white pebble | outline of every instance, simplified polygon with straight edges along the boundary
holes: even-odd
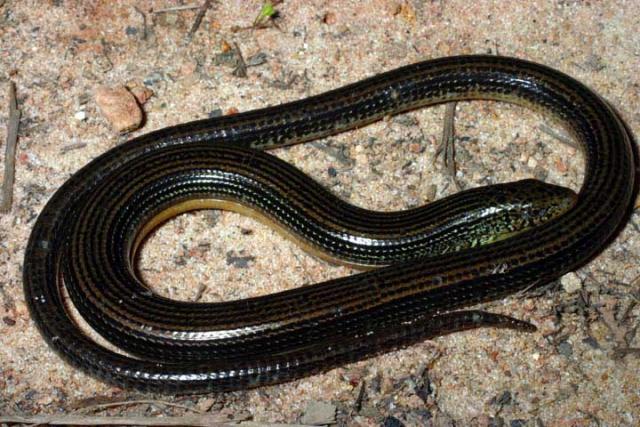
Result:
[[[582,282],[576,274],[571,272],[561,277],[560,281],[562,285],[564,290],[569,294],[574,293],[582,289]]]

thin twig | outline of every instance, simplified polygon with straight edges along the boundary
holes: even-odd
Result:
[[[206,290],[206,286],[204,283],[200,283],[200,284],[194,297],[193,301],[195,302],[199,302],[203,295],[205,290]]]
[[[186,42],[190,41],[200,26],[203,19],[207,11],[211,5],[211,0],[205,0],[197,14],[192,26],[186,37]]]
[[[237,422],[233,421],[223,422],[219,422],[215,416],[209,415],[191,415],[179,417],[164,416],[160,417],[122,416],[118,417],[102,416],[55,415],[39,415],[35,416],[0,416],[0,423],[13,424],[49,425],[76,425],[85,426],[108,425],[162,426],[188,426],[231,427],[308,427],[304,425],[297,424],[263,423],[248,421]]]
[[[80,412],[85,413],[98,411],[115,407],[138,405],[142,404],[157,405],[176,408],[183,409],[194,412],[198,414],[202,414],[203,412],[195,408],[189,407],[185,405],[178,404],[170,402],[157,400],[131,400],[129,401],[113,402],[102,404],[96,404],[80,408],[75,412]]]
[[[56,425],[80,425],[84,426],[105,425],[168,426],[212,426],[217,427],[238,426],[238,424],[222,422],[210,415],[191,415],[179,417],[162,417],[120,416],[116,417],[106,416],[61,415],[41,415],[39,416],[30,416],[26,417],[16,416],[0,417],[0,423],[10,423]]]
[[[9,115],[7,125],[7,134],[5,154],[4,177],[2,188],[2,200],[0,206],[0,213],[7,213],[11,210],[13,195],[13,187],[15,175],[15,155],[20,118],[21,114],[17,106],[16,93],[16,89],[13,82],[9,82]]]
[[[237,77],[246,78],[247,76],[247,66],[241,51],[237,43],[234,41],[234,47],[236,54],[237,61],[236,66],[231,74]]]
[[[137,13],[141,15],[143,24],[143,31],[142,40],[146,40],[148,36],[147,18],[145,13],[135,6],[133,6],[133,8]]]
[[[160,9],[154,10],[153,9],[152,13],[157,14],[166,13],[177,12],[181,11],[197,9],[201,7],[201,5],[184,5],[182,6],[178,6]]]
[[[573,148],[578,149],[580,146],[567,135],[560,131],[553,128],[545,123],[539,124],[539,129],[543,132],[555,139]]]
[[[79,143],[74,143],[66,145],[62,147],[61,146],[60,152],[61,154],[65,154],[70,151],[77,150],[83,148],[87,146],[87,144],[83,142],[77,142]]]
[[[457,168],[455,157],[455,120],[456,102],[447,103],[445,112],[442,139],[436,150],[435,156],[436,160],[441,153],[443,156],[443,162],[448,174],[450,175],[455,186],[458,191],[462,189],[462,187],[456,176]]]

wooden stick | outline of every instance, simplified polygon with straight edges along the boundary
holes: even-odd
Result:
[[[149,400],[144,399],[140,400],[135,400],[97,404],[79,408],[77,412],[81,412],[83,413],[100,411],[106,409],[117,407],[137,405],[146,404],[150,405],[163,406],[178,408],[183,409],[194,412],[198,414],[202,414],[204,413],[196,408],[187,407],[188,406],[165,401],[153,400]]]
[[[190,41],[193,36],[196,32],[200,26],[203,19],[207,11],[211,5],[211,0],[205,0],[200,9],[196,17],[190,30],[187,35],[186,40]]]
[[[308,427],[304,425],[297,424],[263,423],[248,421],[238,423],[233,421],[225,422],[219,422],[217,417],[212,415],[188,415],[179,417],[171,416],[162,417],[120,416],[111,417],[107,416],[56,415],[37,415],[35,416],[0,416],[0,423],[12,424],[73,425],[85,426],[108,425],[160,426],[185,426],[189,427],[193,426],[226,427]]]
[[[193,4],[195,5],[188,5],[171,7],[167,8],[159,9],[152,11],[152,13],[157,14],[164,13],[177,12],[181,11],[197,9],[201,7],[201,5],[197,5]]]
[[[238,426],[238,424],[232,423],[220,423],[219,419],[212,416],[190,415],[178,417],[152,417],[130,416],[115,416],[111,417],[107,416],[61,415],[38,415],[34,416],[12,416],[0,417],[0,423],[42,424],[47,425],[78,425],[82,426],[105,425],[168,426],[210,426],[217,427]]]
[[[15,86],[13,82],[9,82],[9,114],[7,126],[7,135],[5,155],[4,178],[2,188],[2,200],[0,206],[0,213],[7,213],[11,210],[13,195],[13,187],[15,175],[15,155],[20,118],[21,114],[17,107],[16,92]]]

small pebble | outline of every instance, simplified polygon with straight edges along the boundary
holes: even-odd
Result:
[[[563,288],[568,294],[571,294],[580,291],[582,288],[582,282],[576,274],[572,272],[570,272],[561,277],[560,281]]]
[[[208,117],[211,118],[219,117],[223,115],[223,113],[222,109],[218,108],[215,108],[208,113]]]
[[[568,168],[568,167],[566,164],[562,159],[558,158],[555,162],[555,167],[558,172],[563,173],[567,172]]]
[[[154,94],[153,90],[144,86],[134,86],[129,88],[130,91],[136,99],[140,105],[144,105]]]
[[[532,169],[534,169],[537,165],[537,160],[532,157],[530,157],[527,162],[527,166]]]
[[[196,407],[199,411],[204,412],[208,412],[212,407],[216,401],[214,398],[204,398],[197,403]]]
[[[143,83],[147,86],[153,86],[162,81],[166,79],[165,78],[162,72],[158,71],[154,71],[149,74],[143,79]]]
[[[409,145],[409,151],[416,154],[421,153],[425,151],[425,147],[421,144],[417,142],[414,142]]]
[[[260,52],[256,54],[251,56],[246,59],[246,65],[249,66],[256,66],[261,65],[267,62],[267,54],[263,52]]]
[[[329,403],[317,401],[311,401],[307,406],[304,414],[300,420],[302,424],[313,425],[322,425],[335,423],[336,417],[336,406]]]
[[[559,353],[567,357],[571,357],[573,353],[572,344],[565,340],[558,344],[557,349]]]
[[[87,119],[87,115],[85,111],[81,110],[79,111],[78,111],[74,114],[74,118],[79,121],[83,121]]]
[[[495,403],[500,406],[504,406],[511,405],[513,402],[513,398],[511,392],[507,390],[502,393],[499,397],[495,398]]]
[[[233,49],[233,48],[227,41],[223,39],[221,42],[221,49],[222,53],[226,53],[232,51]]]
[[[336,23],[337,19],[336,14],[333,12],[326,12],[324,16],[322,22],[328,25],[332,25]]]
[[[134,130],[141,126],[143,117],[142,112],[133,94],[123,86],[113,87],[115,88],[102,87],[97,90],[95,96],[96,102],[104,116],[115,130],[122,133]]]
[[[590,336],[586,338],[581,341],[586,344],[595,349],[599,349],[600,347],[599,343],[592,337]]]
[[[382,425],[384,426],[382,427],[404,427],[404,424],[398,418],[391,416],[387,416],[384,420]]]

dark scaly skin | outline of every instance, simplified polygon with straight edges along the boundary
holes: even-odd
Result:
[[[633,197],[636,172],[629,131],[605,101],[577,81],[550,68],[517,59],[491,56],[469,56],[438,59],[400,68],[324,94],[280,106],[219,118],[194,122],[155,131],[109,151],[82,168],[57,191],[37,219],[25,256],[24,287],[31,314],[47,342],[69,362],[107,381],[124,386],[169,393],[235,390],[291,380],[443,333],[485,325],[531,330],[531,326],[507,317],[457,309],[548,282],[580,266],[599,253],[625,221]],[[440,202],[439,206],[388,214],[369,212],[336,202],[325,191],[268,156],[241,148],[263,149],[298,143],[352,129],[393,114],[428,105],[469,99],[490,99],[517,103],[543,112],[560,121],[584,147],[587,167],[584,182],[576,200],[551,198],[553,207],[541,213],[542,225],[529,224],[524,217],[545,208],[523,197],[516,210],[490,208],[495,215],[477,221],[471,214],[447,229],[449,238],[459,231],[468,248],[450,252],[459,243],[438,243],[442,233],[435,227],[443,213],[472,206],[473,191]],[[171,301],[152,294],[132,274],[131,261],[144,223],[176,202],[193,209],[212,194],[223,207],[249,206],[268,222],[278,222],[311,249],[349,263],[390,266],[345,278],[257,298],[213,304],[200,304]],[[97,345],[75,326],[63,304],[59,271],[76,307],[101,334],[141,359],[119,355]],[[531,182],[509,196],[508,201],[536,186]],[[490,232],[487,243],[475,247],[485,228]],[[494,189],[473,190],[494,194],[491,204],[498,200]],[[415,240],[430,242],[416,250]],[[441,249],[430,256],[429,244]],[[432,240],[419,237],[427,230]]]

